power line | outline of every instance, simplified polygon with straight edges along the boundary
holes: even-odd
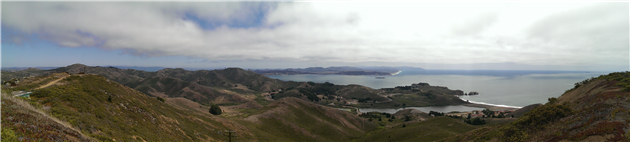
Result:
[[[235,133],[237,132],[235,131],[225,130],[227,131],[224,131],[220,134],[227,137],[227,141],[230,142],[232,142],[232,137],[233,139],[233,136],[235,141],[237,136]]]

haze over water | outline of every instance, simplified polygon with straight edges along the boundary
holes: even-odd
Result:
[[[595,77],[605,73],[574,72],[576,71],[512,71],[484,70],[467,71],[463,70],[426,70],[422,71],[414,70],[403,70],[400,74],[392,76],[385,76],[387,79],[375,79],[375,76],[328,75],[292,75],[270,76],[269,77],[287,81],[310,81],[322,83],[327,81],[338,85],[358,84],[376,89],[410,85],[413,83],[425,82],[433,86],[445,86],[452,90],[461,90],[467,93],[473,91],[481,93],[475,96],[462,96],[462,100],[469,100],[476,103],[485,103],[495,105],[500,105],[521,107],[537,103],[546,103],[548,98],[553,97],[558,97],[563,94],[566,90],[573,88],[575,83],[591,77]]]

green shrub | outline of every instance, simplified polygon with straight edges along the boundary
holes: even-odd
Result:
[[[218,105],[214,104],[212,104],[210,109],[209,110],[210,113],[214,115],[221,115],[222,113],[222,111]]]
[[[158,100],[162,102],[166,102],[164,101],[166,100],[160,97],[157,97],[157,101]]]
[[[1,140],[4,141],[11,142],[18,141],[17,137],[14,131],[8,128],[4,127],[0,130],[2,131],[1,134]]]

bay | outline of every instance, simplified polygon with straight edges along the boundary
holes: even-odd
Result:
[[[375,79],[376,76],[329,75],[275,75],[269,77],[286,81],[311,81],[320,83],[329,82],[341,85],[356,84],[365,86],[376,89],[410,85],[413,83],[425,82],[433,86],[445,86],[453,90],[461,90],[465,92],[477,91],[481,94],[473,96],[465,96],[459,97],[464,100],[468,100],[474,103],[478,103],[498,106],[521,107],[538,103],[546,103],[548,98],[553,97],[558,97],[567,90],[573,88],[575,83],[592,77],[596,77],[606,73],[600,72],[568,71],[540,71],[496,70],[403,70],[399,74],[391,76],[382,76],[386,79]]]

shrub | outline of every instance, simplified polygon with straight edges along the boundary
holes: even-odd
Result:
[[[210,113],[214,115],[221,115],[222,113],[222,111],[218,105],[214,104],[212,104],[210,109],[209,110]]]
[[[166,101],[162,98],[161,97],[157,97],[158,100],[162,102],[164,102]]]
[[[14,141],[18,141],[17,137],[14,131],[8,128],[4,127],[2,128],[1,137],[2,141],[8,141],[12,142]]]

